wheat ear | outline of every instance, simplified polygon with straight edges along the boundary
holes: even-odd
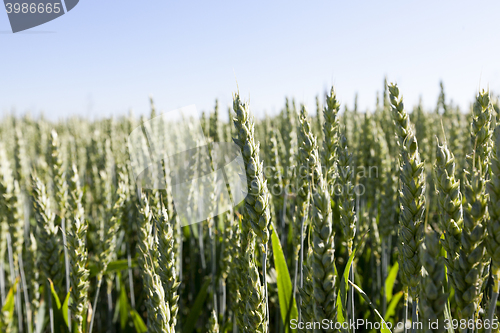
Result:
[[[499,291],[500,277],[500,125],[497,125],[494,132],[494,147],[490,166],[491,172],[491,179],[487,186],[489,196],[488,207],[490,218],[487,224],[488,233],[486,239],[486,247],[488,252],[491,257],[491,274],[493,278],[493,282],[492,295],[489,306],[488,317],[490,323],[493,322],[493,315],[495,312]],[[491,332],[491,326],[487,333]]]
[[[445,308],[449,294],[444,292],[445,271],[445,267],[441,253],[441,245],[439,241],[439,234],[432,230],[428,230],[425,236],[425,240],[421,249],[421,261],[424,269],[423,271],[422,284],[420,289],[419,302],[419,307],[422,318],[423,328],[423,332],[446,332],[445,325]],[[438,324],[437,329],[432,329],[428,326],[431,321]]]
[[[139,220],[138,236],[139,264],[143,279],[144,287],[147,297],[146,305],[148,313],[148,329],[155,333],[169,333],[173,332],[170,326],[171,319],[169,306],[165,299],[165,293],[159,276],[155,271],[155,264],[153,260],[155,254],[154,239],[152,233],[152,222],[153,216],[149,204],[149,200],[143,193],[140,199],[141,203],[140,212],[142,216]]]
[[[83,333],[83,322],[85,311],[87,306],[89,283],[88,279],[89,275],[89,269],[87,268],[88,252],[86,246],[87,231],[88,226],[84,216],[84,210],[82,203],[83,191],[81,190],[77,167],[73,165],[71,170],[72,172],[70,182],[70,216],[71,228],[67,235],[68,245],[68,250],[70,258],[70,269],[71,291],[72,302],[71,303],[72,317],[75,322],[76,333]]]
[[[487,261],[485,245],[486,229],[486,224],[488,220],[487,205],[488,196],[486,191],[486,187],[491,148],[491,138],[492,132],[490,128],[492,115],[492,108],[488,92],[483,91],[478,94],[473,109],[470,140],[474,150],[466,158],[468,165],[465,171],[464,202],[463,208],[464,212],[464,220],[461,238],[461,248],[459,256],[460,271],[454,274],[455,290],[455,296],[460,317],[468,320],[473,318],[479,309],[482,298],[482,291],[484,282],[488,274],[486,262]]]
[[[330,190],[330,195],[333,196],[334,192],[330,189],[334,188],[334,181],[336,172],[335,165],[337,161],[336,153],[338,144],[339,120],[339,114],[340,104],[338,101],[333,87],[332,86],[330,93],[326,98],[326,105],[323,111],[324,122],[323,125],[323,135],[324,135],[322,156],[323,158],[323,164],[325,168],[325,174],[327,185]]]
[[[169,325],[172,331],[175,330],[178,305],[179,295],[177,295],[177,290],[180,284],[177,279],[176,263],[175,258],[176,253],[174,247],[174,220],[169,220],[167,210],[162,206],[159,215],[155,220],[157,229],[158,239],[159,263],[159,270],[158,275],[160,276],[165,294],[165,301],[170,309],[170,320]]]

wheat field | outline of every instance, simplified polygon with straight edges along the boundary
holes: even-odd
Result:
[[[241,149],[248,192],[243,202],[223,213],[194,225],[177,214],[171,188],[156,190],[141,188],[133,176],[127,139],[134,128],[159,115],[151,98],[150,117],[122,116],[91,121],[77,116],[56,122],[47,119],[8,115],[0,123],[0,332],[52,332],[163,332],[263,332],[499,332],[498,298],[500,274],[500,133],[498,97],[487,91],[479,91],[469,109],[461,110],[446,98],[443,86],[435,108],[428,110],[420,104],[408,108],[397,85],[385,83],[372,110],[366,111],[340,104],[347,96],[337,96],[334,88],[318,97],[312,110],[287,97],[280,113],[260,119],[254,117],[250,105],[235,92],[232,106],[223,111],[216,101],[214,109],[202,114],[201,125],[208,142],[233,142]],[[188,161],[188,170],[195,170],[197,161]],[[214,194],[209,199],[213,210],[218,199]],[[230,122],[221,121],[221,112],[227,112]]]

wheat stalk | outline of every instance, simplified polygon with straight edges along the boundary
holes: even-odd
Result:
[[[273,205],[270,206],[274,211],[272,216],[274,216],[276,221],[281,220],[280,215],[280,211],[284,200],[283,196],[284,196],[283,172],[279,154],[278,136],[279,134],[277,130],[273,128],[270,135],[269,140],[269,146],[270,156],[269,163],[270,173],[268,176],[269,186],[269,190],[272,196],[273,201]],[[285,221],[281,221],[282,223]]]
[[[299,289],[301,299],[300,310],[301,315],[301,319],[303,323],[309,323],[314,322],[315,318],[315,314],[314,312],[315,308],[314,295],[314,287],[313,283],[312,270],[308,267],[312,266],[312,261],[313,251],[310,246],[307,253],[306,260],[307,265],[303,266],[304,272],[304,280],[303,287]],[[306,332],[306,330],[304,329],[299,332]]]
[[[356,233],[357,217],[354,210],[355,204],[353,178],[354,178],[353,171],[353,155],[349,151],[347,145],[347,138],[343,135],[341,135],[337,149],[338,160],[337,163],[337,170],[338,178],[337,183],[340,187],[339,209],[343,235],[347,242],[348,257],[351,255],[353,247],[353,240]]]
[[[45,186],[36,175],[32,175],[34,210],[35,208],[38,229],[39,255],[39,262],[45,279],[51,279],[57,292],[60,287],[64,275],[63,268],[60,261],[60,256],[61,250],[58,238],[58,230],[54,223],[55,215],[52,211],[49,198],[47,194]]]
[[[471,141],[474,150],[467,156],[468,167],[465,171],[464,202],[464,220],[461,241],[461,248],[459,256],[460,270],[454,277],[456,289],[455,294],[460,317],[467,320],[473,318],[478,311],[482,297],[483,284],[487,276],[485,251],[486,224],[488,220],[486,187],[491,145],[491,131],[490,127],[492,112],[489,94],[483,90],[477,97],[473,109],[471,128]]]
[[[89,271],[87,267],[88,253],[86,246],[86,239],[88,226],[84,216],[84,210],[82,203],[83,191],[81,190],[77,167],[73,163],[70,184],[70,213],[71,231],[67,233],[68,246],[68,250],[70,258],[70,264],[71,293],[72,301],[71,303],[72,317],[75,322],[76,333],[82,333],[84,316],[87,305],[89,282]]]
[[[244,251],[245,260],[248,264],[247,273],[244,273],[243,295],[247,295],[249,298],[244,299],[245,305],[245,309],[243,316],[247,332],[267,332],[266,303],[266,290],[261,284],[258,271],[255,263],[254,252],[249,245]]]
[[[263,166],[259,156],[259,143],[255,141],[254,134],[254,123],[249,111],[248,104],[241,101],[237,93],[234,97],[233,107],[236,116],[234,120],[235,127],[237,131],[237,136],[234,140],[241,150],[245,164],[247,182],[248,186],[248,194],[245,200],[245,205],[248,215],[251,228],[260,239],[263,245],[267,244],[269,240],[269,225],[270,221],[269,200],[269,193],[267,187],[267,181],[264,180],[263,170]]]
[[[462,197],[460,189],[460,183],[455,177],[455,159],[453,154],[448,148],[446,144],[440,145],[438,141],[436,156],[435,172],[436,180],[436,186],[439,194],[438,201],[441,214],[442,229],[444,230],[444,235],[443,246],[447,253],[447,263],[450,276],[452,276],[457,269],[459,251],[461,246],[461,236],[463,225],[463,220]]]
[[[445,268],[441,254],[441,246],[439,240],[439,234],[429,229],[425,235],[425,239],[421,249],[421,261],[424,268],[419,297],[419,307],[422,318],[423,328],[423,332],[446,332],[445,325],[445,307],[447,303],[448,294],[444,292]],[[428,326],[430,322],[437,323],[437,329],[432,329]]]
[[[417,287],[420,280],[421,270],[421,264],[419,258],[419,248],[422,241],[423,231],[423,217],[425,206],[425,199],[424,194],[425,190],[424,171],[424,167],[420,157],[416,138],[410,127],[410,122],[409,117],[404,109],[402,98],[399,97],[399,90],[396,85],[389,86],[390,96],[395,124],[400,146],[400,189],[399,193],[400,209],[399,224],[400,222],[399,236],[402,246],[400,256],[402,261],[400,269],[403,275],[403,281],[410,289],[412,298],[416,297]]]
[[[218,116],[219,118],[219,104],[217,98],[215,102],[214,112],[210,115],[209,133],[210,139],[211,137],[212,142],[220,142],[220,126]]]
[[[107,207],[105,218],[106,220],[103,240],[102,251],[99,255],[100,268],[99,279],[101,278],[113,256],[116,248],[116,242],[118,230],[120,223],[121,212],[128,193],[127,179],[125,173],[120,172],[119,175],[118,189],[113,197],[111,207]]]
[[[424,164],[421,160],[416,137],[411,128],[409,117],[405,111],[403,102],[399,95],[399,88],[392,84],[389,88],[393,116],[400,149],[400,170],[399,174],[400,180],[399,201],[400,205],[398,239],[400,269],[403,285],[408,289],[413,302],[412,307],[413,311],[412,322],[416,322],[418,287],[421,277],[420,246],[422,242],[423,234],[425,203],[425,185]],[[412,325],[412,333],[417,328]]]
[[[263,287],[264,293],[263,300],[266,305],[262,308],[260,305],[260,295],[258,290],[256,294],[257,299],[253,302],[247,303],[247,307],[250,305],[255,316],[255,318],[246,319],[246,324],[250,327],[256,328],[262,325],[263,332],[267,332],[267,289],[266,276],[267,256],[269,236],[270,213],[269,204],[269,194],[266,181],[264,180],[263,169],[263,164],[260,160],[259,153],[259,143],[255,141],[254,132],[254,122],[249,111],[248,104],[241,101],[239,95],[235,94],[233,98],[233,109],[235,113],[234,124],[237,132],[237,136],[233,141],[240,147],[245,165],[248,194],[245,199],[245,210],[246,212],[243,225],[248,225],[243,228],[243,235],[247,235],[245,231],[251,229],[261,241],[263,280]],[[253,262],[253,253],[247,253],[243,256],[247,260],[251,285],[258,285],[260,290],[260,283],[257,275],[254,274],[256,269]],[[253,252],[253,240],[252,233],[248,233],[248,238],[242,242],[242,246],[250,252]],[[251,297],[252,299],[254,292],[242,295]],[[262,313],[263,315],[263,322],[259,323]]]
[[[494,147],[490,165],[491,173],[491,179],[487,186],[489,197],[488,206],[489,220],[487,224],[486,248],[491,258],[491,274],[493,278],[492,295],[489,306],[488,317],[489,322],[493,322],[493,316],[495,312],[500,286],[500,125],[497,125],[494,131]],[[487,331],[491,333],[491,328]]]
[[[157,229],[158,239],[159,265],[159,269],[158,274],[162,282],[164,293],[165,291],[165,302],[167,303],[170,310],[170,320],[169,324],[171,331],[175,330],[177,319],[178,305],[179,295],[176,294],[180,283],[177,279],[176,264],[175,257],[176,253],[174,247],[174,231],[173,220],[169,219],[167,211],[164,207],[162,207],[157,218],[155,218],[155,225]]]
[[[57,132],[52,129],[49,151],[50,155],[49,164],[52,172],[53,188],[55,193],[56,213],[55,225],[60,225],[62,231],[65,271],[66,293],[70,293],[70,273],[68,249],[66,237],[67,232],[66,223],[66,217],[68,206],[68,187],[66,179],[66,175],[61,154],[62,150],[60,144]],[[68,308],[68,318],[71,318],[70,308]]]
[[[147,297],[148,323],[148,327],[152,332],[159,333],[168,333],[173,332],[170,325],[171,321],[171,313],[165,298],[164,290],[159,276],[155,271],[155,264],[153,259],[155,256],[154,239],[152,235],[152,222],[153,216],[149,204],[149,199],[142,193],[140,211],[142,216],[139,221],[138,247],[140,252],[139,263],[143,279],[144,287]]]
[[[312,255],[309,263],[313,268],[310,275],[313,283],[313,295],[314,312],[315,320],[320,321],[324,318],[335,318],[336,310],[335,302],[336,298],[335,287],[334,262],[334,239],[332,223],[330,197],[326,182],[323,177],[318,149],[315,138],[312,132],[305,107],[302,107],[299,119],[300,147],[302,165],[306,168],[306,180],[312,189],[308,190],[313,193],[312,198],[311,230],[312,240]],[[325,141],[328,140],[325,135]]]
[[[323,124],[323,132],[324,138],[322,155],[323,161],[323,165],[325,169],[325,174],[327,185],[330,190],[330,195],[333,196],[334,194],[333,190],[336,171],[335,167],[338,157],[336,154],[338,144],[339,120],[339,114],[340,104],[336,98],[336,94],[332,86],[330,93],[326,98],[326,105],[323,110],[324,123]]]

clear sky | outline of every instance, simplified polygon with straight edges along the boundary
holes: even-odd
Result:
[[[130,108],[137,114],[148,112],[148,96],[152,93],[159,109],[164,111],[195,103],[199,110],[212,110],[215,98],[219,99],[224,114],[238,85],[242,96],[249,99],[254,114],[276,113],[283,107],[285,96],[292,96],[309,106],[314,114],[315,96],[334,84],[341,102],[352,106],[355,93],[359,92],[359,105],[362,110],[374,107],[377,91],[381,91],[384,77],[399,84],[407,105],[415,104],[421,95],[426,106],[432,107],[436,104],[440,79],[444,81],[447,98],[464,107],[468,106],[480,87],[500,92],[500,1],[291,1],[267,0],[197,1],[112,1],[82,0],[72,11],[53,21],[23,33],[11,34],[6,11],[0,10],[0,111],[24,113],[29,109],[36,116],[42,111],[52,119],[74,114],[96,117],[127,113]]]

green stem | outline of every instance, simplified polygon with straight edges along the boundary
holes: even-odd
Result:
[[[132,263],[130,251],[130,246],[128,242],[127,243],[127,257],[128,271],[129,283],[130,291],[130,295],[131,301],[130,299],[132,309],[135,309],[135,295],[134,291],[133,274]]]
[[[7,246],[11,276],[11,284],[14,285],[16,277],[15,275],[16,273],[14,262],[13,254],[12,241],[10,233],[7,233]],[[18,329],[19,333],[22,333],[23,331],[22,308],[21,303],[20,288],[17,288],[16,292],[15,303],[15,308],[18,315]]]
[[[98,284],[94,302],[91,320],[88,333],[92,333],[93,325],[95,317],[96,311],[97,313],[96,305],[97,307],[98,298],[102,281],[102,277],[101,275],[98,279]]]
[[[306,217],[304,216],[301,221],[301,225],[300,228],[301,232],[300,237],[300,254],[298,266],[300,270],[299,275],[300,273],[300,277],[299,284],[300,288],[303,288],[303,268],[302,270],[303,264],[303,251],[304,235],[305,219]],[[302,299],[300,295],[300,293],[297,294],[297,295],[299,303],[299,322],[301,322],[301,311]]]
[[[384,238],[382,241],[382,268],[381,266],[382,274],[382,317],[386,318],[385,317],[387,306],[386,289],[385,282],[387,278],[387,260],[386,245],[386,241]]]
[[[286,237],[285,229],[286,211],[287,195],[285,190],[284,196],[282,209],[281,216],[281,239],[280,239],[282,247],[286,246],[285,245],[285,235]]]
[[[0,267],[0,306],[4,307],[3,306],[5,302],[5,291],[6,293],[5,286],[5,274],[4,263],[3,258],[1,258]]]
[[[267,258],[268,246],[267,242],[264,246],[264,251],[262,261],[263,269],[263,282],[265,290],[264,289],[265,294],[266,312],[265,328],[264,332],[269,332],[269,319],[270,321],[269,312],[268,294],[267,281]]]
[[[491,333],[492,331],[492,324],[494,317],[497,302],[499,293],[500,281],[499,277],[497,276],[494,280],[494,286],[492,291],[492,295],[489,306],[488,311],[487,319],[489,323],[490,324],[488,329],[486,329],[486,333]]]
[[[190,277],[191,281],[195,281],[196,275],[196,265],[194,264],[196,260],[195,257],[196,255],[194,250],[196,247],[194,236],[194,229],[191,223],[188,227],[190,232],[190,236],[189,239],[191,251],[189,251],[190,259]],[[195,283],[190,283],[190,294],[188,294],[188,300],[193,299],[196,297]]]
[[[107,285],[106,291],[107,297],[107,306],[108,314],[107,318],[108,330],[109,333],[113,333],[114,332],[113,327],[113,307],[112,290],[112,286],[113,282],[111,276],[108,276],[106,281]]]
[[[348,322],[355,322],[354,309],[354,288],[350,287],[349,286],[348,301]],[[353,261],[350,268],[349,274],[349,278],[354,284],[354,259]],[[348,246],[348,257],[350,257],[352,253],[352,242],[351,240]],[[355,329],[353,325],[352,332],[353,333],[355,333]]]
[[[212,281],[213,303],[213,308],[216,313],[218,319],[217,295],[216,288],[217,277],[216,279],[216,245],[214,235],[214,224],[215,222],[213,218],[209,218],[208,222],[209,236],[211,248],[211,265]]]
[[[50,328],[50,332],[53,333],[55,332],[54,327],[54,315],[52,305],[52,296],[51,294],[49,284],[47,279],[46,284],[46,290],[48,301],[49,312]]]
[[[226,296],[227,298],[226,291],[227,293],[226,284],[223,278],[222,280],[221,278],[220,282],[221,296],[221,310],[223,321],[222,319],[222,323],[223,327],[226,323],[228,319],[227,320],[226,301]]]
[[[63,240],[64,258],[65,263],[66,285],[66,293],[70,293],[70,274],[69,259],[67,242],[66,231],[66,227],[65,218],[61,218],[62,236]],[[68,306],[67,312],[68,320],[68,324],[69,332],[71,332],[71,313],[70,306]]]
[[[408,312],[408,287],[405,287],[404,292],[404,333],[407,333]]]
[[[300,302],[300,292],[298,295],[297,291],[298,273],[298,266],[299,262],[298,257],[295,261],[294,274],[294,276],[293,295],[297,301],[298,302]],[[300,305],[299,303],[297,304],[298,308],[298,315],[299,321],[300,323],[301,314]]]
[[[418,321],[417,314],[417,301],[414,297],[412,300],[412,320],[411,333],[416,333],[416,325]]]
[[[200,222],[198,225],[198,241],[200,252],[200,257],[201,261],[202,269],[205,273],[206,269],[206,264],[204,252],[203,232],[203,224]]]
[[[22,258],[21,254],[18,259],[19,259],[19,266],[20,272],[23,291],[24,296],[26,313],[27,323],[28,333],[32,333],[32,315],[27,285],[24,271],[24,267]]]

